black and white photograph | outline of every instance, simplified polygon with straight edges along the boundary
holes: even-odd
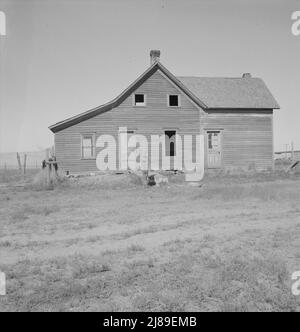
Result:
[[[300,312],[300,0],[0,0],[0,312],[98,312],[98,328],[124,329],[179,327],[200,327],[199,313],[208,312]]]

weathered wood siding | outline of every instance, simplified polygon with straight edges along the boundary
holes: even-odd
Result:
[[[194,135],[198,134],[200,130],[199,111],[195,105],[159,72],[157,71],[134,92],[146,94],[146,107],[134,107],[132,94],[117,107],[112,110],[65,129],[55,134],[55,141],[56,157],[61,168],[66,171],[75,172],[92,172],[97,171],[95,160],[87,160],[81,159],[81,135],[95,133],[97,137],[104,134],[114,135],[117,141],[118,137],[119,127],[126,127],[130,130],[135,129],[136,133],[145,135],[150,143],[150,135],[158,134],[163,135],[165,129],[176,129],[179,135],[187,134]],[[181,101],[181,107],[177,108],[171,108],[167,106],[167,94],[179,94]],[[195,143],[192,148],[195,150]]]
[[[222,133],[222,168],[231,169],[241,168],[246,169],[255,167],[258,170],[273,168],[274,164],[273,145],[273,111],[267,110],[228,110],[224,111],[211,111],[206,114],[203,119],[203,128],[208,130],[215,129],[220,129]]]
[[[222,134],[222,168],[228,169],[235,168],[249,169],[254,167],[259,170],[273,168],[273,111],[267,110],[225,110],[221,111],[213,110],[206,112],[200,110],[166,78],[158,70],[140,86],[134,93],[146,93],[146,107],[133,107],[133,94],[124,100],[118,107],[55,133],[55,142],[56,156],[61,169],[75,173],[97,171],[96,159],[86,160],[81,158],[81,134],[95,134],[96,138],[105,134],[113,135],[117,142],[120,127],[125,127],[129,130],[135,130],[135,134],[142,134],[146,136],[150,144],[150,135],[164,135],[164,130],[175,129],[179,135],[196,135],[200,133],[205,133],[205,130],[220,130]],[[167,106],[167,94],[180,94],[181,108],[171,108]],[[119,165],[119,151],[117,151],[117,165]],[[195,138],[192,147],[195,156]],[[205,146],[207,148],[207,135]],[[97,149],[96,154],[101,150]]]

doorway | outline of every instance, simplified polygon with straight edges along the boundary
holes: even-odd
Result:
[[[219,131],[207,131],[207,164],[208,168],[221,168],[222,159],[221,146],[221,132]]]

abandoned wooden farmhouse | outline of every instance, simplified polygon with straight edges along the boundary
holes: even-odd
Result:
[[[273,110],[280,107],[265,84],[262,79],[253,77],[248,73],[236,78],[198,77],[176,77],[163,66],[160,61],[160,51],[152,50],[150,54],[151,65],[142,75],[117,97],[110,102],[60,122],[49,127],[55,135],[55,155],[60,168],[71,173],[97,172],[97,168],[95,160],[99,150],[96,146],[97,136],[106,134],[113,135],[117,140],[120,133],[120,128],[127,128],[128,135],[141,134],[147,137],[155,134],[169,136],[168,145],[159,153],[164,153],[171,158],[176,155],[176,147],[172,138],[176,135],[205,135],[205,168],[246,169],[254,168],[258,170],[272,169],[274,165],[273,136]],[[196,153],[196,141],[193,140],[192,149]],[[117,153],[117,166],[121,155]]]

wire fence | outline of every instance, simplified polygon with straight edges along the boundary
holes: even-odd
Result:
[[[37,169],[41,168],[43,160],[45,160],[46,155],[46,151],[37,151],[39,152],[17,153],[4,153],[0,154],[0,170],[10,170],[8,169],[15,170],[20,169],[20,166],[25,168],[28,169]]]
[[[0,163],[0,170],[18,170],[19,168],[19,166],[15,164]],[[42,162],[40,161],[36,161],[36,163],[32,164],[28,164],[26,165],[26,169],[40,169],[42,165]]]

